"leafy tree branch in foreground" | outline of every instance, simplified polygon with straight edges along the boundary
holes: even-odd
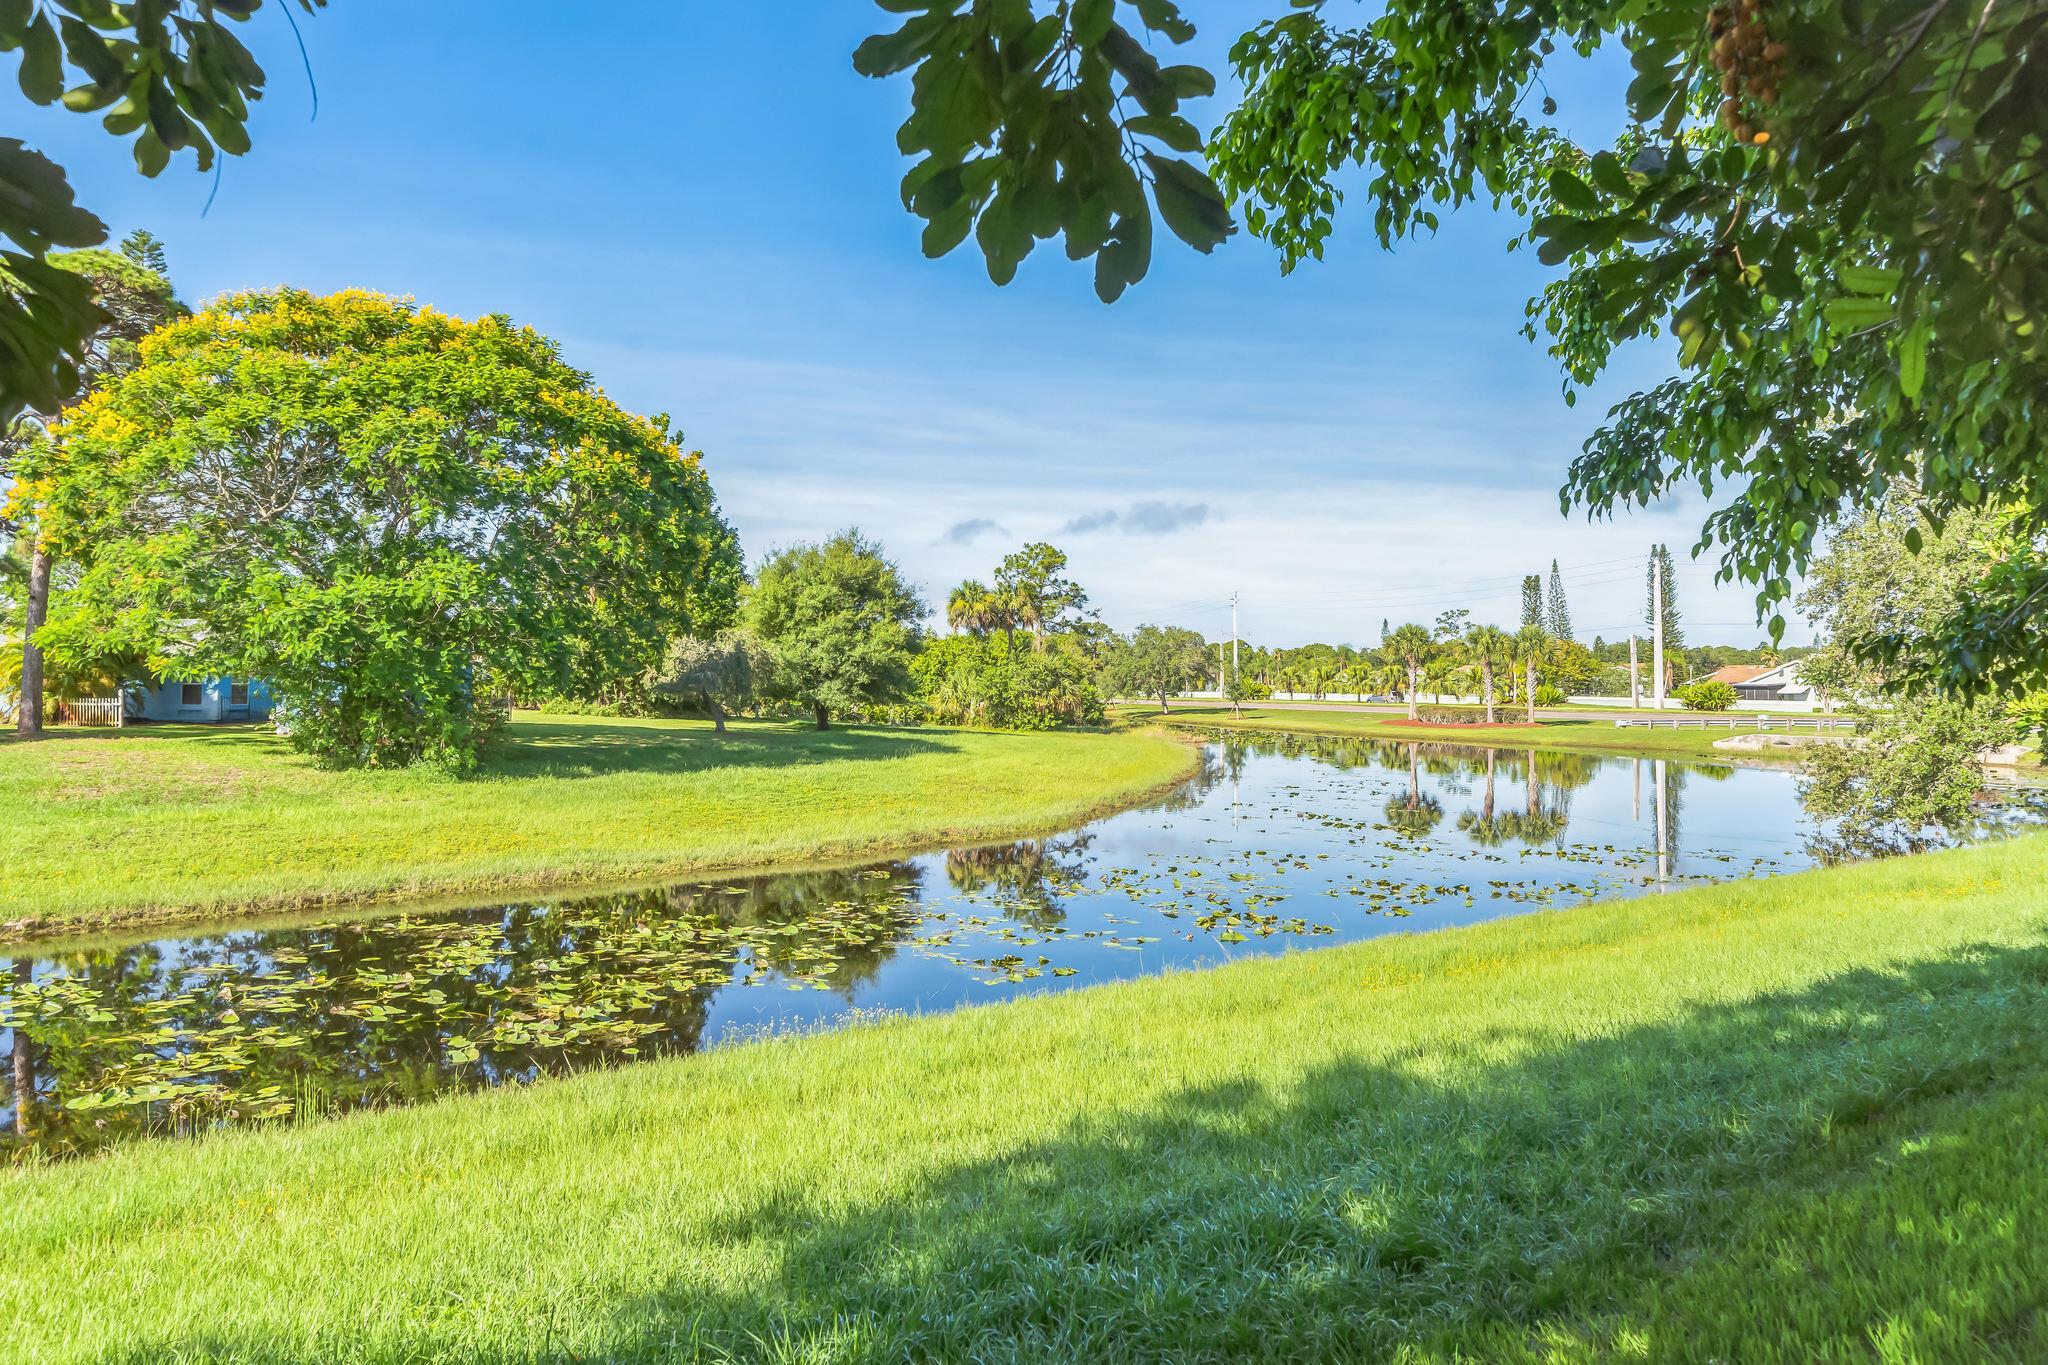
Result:
[[[191,150],[201,172],[214,167],[217,153],[241,154],[249,150],[250,103],[261,97],[266,75],[235,30],[261,6],[261,0],[157,0],[119,5],[108,0],[8,0],[0,5],[0,52],[17,53],[19,90],[32,103],[99,115],[108,134],[132,141],[134,164],[146,177],[160,174],[178,151]],[[52,247],[96,247],[107,239],[103,222],[77,203],[63,169],[16,138],[0,138],[0,428],[26,407],[53,412],[76,396],[89,338],[104,322],[85,281],[47,259]],[[279,0],[311,14],[327,0]],[[138,263],[162,275],[161,257]]]
[[[1151,183],[1160,218],[1205,252],[1231,233],[1225,195],[1289,267],[1322,255],[1346,195],[1359,181],[1383,246],[1438,226],[1438,214],[1479,198],[1523,214],[1542,261],[1565,271],[1530,307],[1529,322],[1565,369],[1568,401],[1630,341],[1668,336],[1678,344],[1675,376],[1616,405],[1570,469],[1562,499],[1600,515],[1692,485],[1726,495],[1707,519],[1699,550],[1719,547],[1722,576],[1756,585],[1760,615],[1784,600],[1825,534],[1899,478],[1912,478],[1935,522],[1999,495],[2014,500],[2014,554],[1971,588],[1939,638],[1889,649],[1921,660],[1906,682],[1968,693],[2039,685],[2047,677],[2048,483],[2039,416],[2048,387],[2048,0],[1854,4],[1841,0],[1714,0],[1698,3],[1393,0],[1361,23],[1354,8],[1304,0],[1239,36],[1229,57],[1246,94],[1209,140],[1196,136],[1179,103],[1214,90],[1206,71],[1160,66],[1145,43],[1184,43],[1193,29],[1171,0],[882,0],[903,25],[863,46],[855,64],[870,74],[913,71],[913,110],[899,143],[920,160],[904,183],[906,205],[928,221],[926,251],[948,252],[972,233],[1000,284],[1037,239],[1060,237],[1075,259],[1094,257],[1105,300],[1142,276],[1152,242],[1145,170],[1159,171],[1152,140],[1189,158]],[[1617,43],[1634,64],[1623,131],[1611,147],[1577,147],[1553,128],[1544,71]]]

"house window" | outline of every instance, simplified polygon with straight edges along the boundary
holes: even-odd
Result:
[[[199,683],[183,683],[180,689],[180,705],[187,707],[196,707],[203,704],[203,685]]]
[[[249,685],[245,682],[231,682],[229,692],[229,705],[237,707],[247,706],[249,702]]]

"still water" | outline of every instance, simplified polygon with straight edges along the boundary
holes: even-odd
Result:
[[[1794,777],[1782,770],[1386,741],[1275,736],[1226,738],[1208,747],[1201,774],[1169,799],[1048,838],[918,855],[855,868],[739,878],[632,892],[189,934],[14,959],[0,999],[2,1142],[13,1157],[84,1152],[133,1135],[188,1133],[224,1123],[298,1120],[704,1047],[766,1033],[829,1027],[868,1012],[937,1012],[968,1004],[1675,887],[1797,870],[1815,861]]]

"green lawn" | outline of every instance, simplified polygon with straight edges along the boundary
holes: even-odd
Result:
[[[1609,719],[1547,718],[1532,724],[1505,723],[1492,727],[1433,726],[1408,722],[1404,714],[1349,711],[1308,711],[1246,705],[1241,716],[1234,716],[1226,705],[1203,702],[1176,703],[1170,713],[1162,716],[1156,705],[1120,707],[1117,714],[1132,723],[1208,730],[1241,728],[1311,734],[1341,734],[1506,747],[1536,747],[1651,757],[1771,760],[1771,754],[1734,754],[1713,748],[1713,741],[1740,732],[1723,730],[1670,730],[1617,726]],[[1501,711],[1503,722],[1512,722],[1513,712]]]
[[[323,772],[259,728],[166,727],[64,731],[38,743],[0,742],[0,828],[7,829],[6,860],[0,867],[0,924],[20,933],[202,913],[330,904],[373,898],[667,876],[719,867],[838,857],[915,844],[994,837],[1062,824],[1169,784],[1192,769],[1192,750],[1156,736],[1081,734],[1014,735],[914,729],[838,729],[822,733],[780,725],[737,724],[722,741],[701,723],[518,717],[478,778],[457,780],[420,772]]]
[[[9,1233],[0,1243],[0,1353],[21,1361],[473,1362],[755,1360],[2035,1361],[2048,1356],[2048,835],[1994,847],[1579,908],[817,1036],[744,1044],[685,1059],[324,1124],[153,1146],[0,1177]]]

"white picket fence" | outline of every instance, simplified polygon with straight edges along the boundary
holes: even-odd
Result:
[[[125,724],[125,705],[123,699],[117,696],[110,698],[89,698],[65,700],[58,703],[60,720],[71,725],[122,728]]]

